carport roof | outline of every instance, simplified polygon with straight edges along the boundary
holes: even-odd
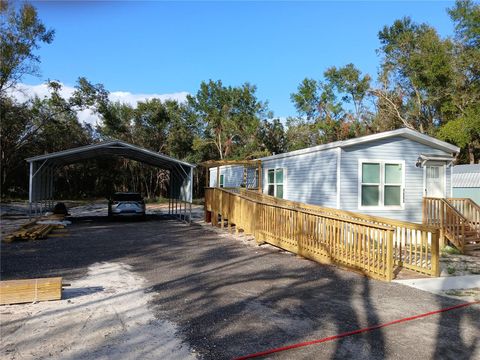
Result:
[[[194,168],[195,165],[170,157],[166,155],[149,150],[118,140],[111,140],[96,144],[78,147],[66,150],[33,157],[25,159],[30,163],[42,161],[46,161],[51,164],[60,166],[102,156],[120,156],[145,163],[151,165],[169,169],[175,165],[179,165]]]

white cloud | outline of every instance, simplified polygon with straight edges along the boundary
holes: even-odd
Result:
[[[176,100],[180,102],[184,102],[189,92],[182,92],[166,94],[135,94],[130,92],[120,91],[115,91],[108,94],[111,101],[126,103],[132,106],[136,106],[137,102],[157,98],[162,101],[169,100]],[[41,98],[47,97],[49,94],[49,90],[47,84],[30,85],[21,83],[15,89],[10,91],[10,93],[18,102],[24,102],[36,95]],[[80,121],[94,125],[95,125],[100,121],[98,115],[94,114],[91,110],[86,109],[78,112],[77,114]],[[62,88],[60,92],[61,96],[65,98],[69,98],[76,88],[62,84]]]
[[[133,94],[129,92],[115,91],[117,92],[111,92],[109,98],[113,101],[118,101],[123,103],[127,103],[135,107],[138,101],[150,100],[154,98],[158,98],[162,101],[169,100],[176,100],[182,102],[186,100],[186,96],[190,93],[186,92],[182,92],[167,94]]]

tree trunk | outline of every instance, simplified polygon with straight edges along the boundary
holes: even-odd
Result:
[[[468,147],[468,153],[469,163],[471,164],[475,164],[474,148],[473,144],[469,144]]]

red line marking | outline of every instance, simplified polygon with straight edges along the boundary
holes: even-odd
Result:
[[[350,336],[365,332],[374,330],[392,325],[409,321],[453,310],[477,304],[480,304],[480,301],[475,301],[473,302],[465,303],[429,312],[405,318],[395,320],[384,324],[380,324],[365,328],[359,329],[320,339],[298,343],[282,347],[271,349],[235,358],[232,360],[244,360],[264,356],[271,354],[288,350],[307,346],[326,342]]]

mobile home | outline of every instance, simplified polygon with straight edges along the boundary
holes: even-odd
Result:
[[[447,198],[452,196],[452,163],[460,149],[456,146],[407,128],[395,130],[327,144],[261,158],[262,179],[261,184],[263,193],[294,201],[402,220],[421,223],[422,219],[422,200],[423,196]],[[217,178],[217,168],[210,168],[209,187],[256,187],[258,170],[251,168],[245,174],[243,166],[219,166],[220,173]]]

